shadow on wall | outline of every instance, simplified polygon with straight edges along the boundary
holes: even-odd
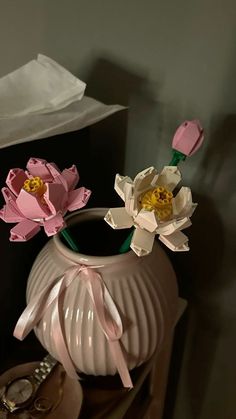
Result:
[[[87,85],[86,90],[86,95],[91,96],[107,104],[111,104],[118,103],[124,106],[129,106],[132,97],[136,92],[141,90],[143,85],[146,85],[146,75],[141,73],[134,72],[133,69],[128,68],[128,66],[117,63],[111,58],[101,57],[96,60],[91,67],[86,80]]]
[[[190,253],[168,253],[176,272],[179,284],[180,296],[187,299],[189,307],[176,330],[171,363],[164,418],[169,419],[173,417],[181,369],[184,365],[186,373],[185,380],[188,396],[188,402],[193,413],[191,418],[199,418],[205,394],[211,374],[211,368],[214,362],[214,356],[217,346],[218,337],[220,332],[221,316],[220,308],[215,301],[215,296],[221,283],[220,273],[223,257],[223,228],[221,220],[212,200],[194,193],[195,200],[199,205],[193,217],[193,224],[190,229],[185,231],[190,241]],[[184,351],[188,346],[188,356],[184,359]],[[217,225],[217,240],[214,236]],[[218,245],[222,242],[222,247]]]
[[[127,148],[127,136],[128,116],[129,110],[125,110],[107,119],[105,124],[101,122],[92,126],[90,130],[91,136],[91,140],[92,158],[90,162],[91,168],[95,167],[99,170],[96,173],[100,181],[96,192],[100,205],[109,207],[112,203],[120,206],[120,202],[114,190],[114,182],[116,173],[123,174],[124,170]],[[87,84],[86,95],[91,96],[107,104],[120,104],[124,106],[128,106],[135,92],[139,91],[144,81],[142,77],[137,75],[115,63],[104,58],[98,58],[95,62],[88,73],[86,81]]]
[[[114,191],[114,181],[116,173],[123,173],[125,161],[128,116],[127,109],[108,118],[105,123],[102,121],[90,127],[91,145],[92,154],[89,163],[94,176],[99,177],[99,183],[96,188],[97,205],[110,207],[112,203],[119,206],[119,202],[117,195]],[[108,104],[120,104],[127,107],[134,90],[137,90],[142,83],[142,79],[131,73],[127,70],[105,59],[100,58],[96,60],[88,73],[86,81],[87,84],[86,95],[93,97],[102,102]],[[96,173],[92,170],[96,166]],[[93,205],[93,196],[91,201]]]
[[[236,121],[236,115],[234,114],[221,117],[217,115],[211,120],[211,131],[209,134],[209,141],[207,142],[208,146],[205,153],[201,166],[199,170],[199,175],[196,179],[196,185],[200,187],[202,184],[212,188],[208,192],[213,195],[216,200],[217,198],[216,193],[218,188],[222,189],[222,192],[227,190],[231,193],[228,198],[232,197],[232,182],[235,181],[236,171],[235,164],[236,141],[235,143]],[[227,204],[226,211],[230,208]]]
[[[186,232],[189,237],[191,250],[188,254],[169,254],[179,279],[180,294],[189,301],[188,319],[184,319],[181,330],[177,330],[173,351],[172,362],[164,419],[173,418],[180,369],[183,365],[183,373],[181,383],[185,406],[187,405],[190,417],[196,419],[201,417],[212,372],[219,341],[224,329],[224,315],[221,300],[222,291],[230,287],[230,281],[234,281],[234,276],[224,275],[224,271],[230,271],[230,266],[235,266],[235,246],[234,241],[236,229],[236,223],[232,200],[236,198],[234,185],[236,181],[235,158],[236,146],[235,142],[236,122],[236,117],[230,115],[217,126],[210,139],[205,155],[193,188],[194,201],[199,204],[192,218],[193,226]],[[204,196],[196,193],[194,189],[205,190],[208,194]],[[182,363],[185,347],[186,354]]]
[[[94,97],[108,104],[113,103],[118,103],[128,107],[127,111],[122,112],[126,119],[125,124],[108,121],[113,125],[111,143],[99,143],[99,147],[103,147],[104,152],[101,157],[103,162],[114,170],[114,175],[117,171],[117,163],[121,160],[125,170],[124,174],[132,176],[144,168],[155,164],[161,149],[163,149],[165,140],[163,132],[163,124],[165,109],[164,104],[155,99],[155,93],[161,86],[149,82],[148,75],[142,69],[136,68],[132,68],[124,63],[123,66],[110,58],[101,58],[97,60],[90,71],[86,80],[87,84],[86,95]],[[95,125],[95,136],[97,136],[99,124]],[[119,141],[112,142],[119,136]],[[170,157],[170,150],[168,150],[168,160]],[[123,142],[126,141],[125,148]]]

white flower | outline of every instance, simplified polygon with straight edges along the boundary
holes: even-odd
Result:
[[[133,181],[128,177],[121,176],[117,174],[115,181],[115,189],[124,202],[126,207],[115,208],[111,208],[105,216],[105,220],[113,229],[124,229],[134,226],[135,228],[130,246],[135,253],[139,256],[143,256],[149,254],[152,250],[155,235],[159,233],[159,239],[169,248],[174,251],[185,251],[189,250],[188,243],[188,237],[180,231],[191,225],[190,218],[197,204],[193,204],[191,190],[187,187],[182,187],[174,198],[172,192],[181,179],[181,174],[176,166],[165,166],[159,175],[154,167],[148,168],[137,174]]]

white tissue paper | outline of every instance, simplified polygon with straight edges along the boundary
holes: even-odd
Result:
[[[74,101],[79,100],[83,97],[86,85],[81,81],[53,60],[43,55],[39,54],[37,60],[33,60],[11,73],[5,76],[0,79],[0,119],[22,116],[29,114],[52,112],[65,107]]]
[[[53,60],[43,55],[39,54],[36,60],[31,61],[17,70],[1,78],[0,79],[0,148],[6,147],[15,144],[52,136],[63,133],[78,130],[95,123],[124,108],[119,105],[106,105],[94,99],[84,96],[86,84],[77,78]]]

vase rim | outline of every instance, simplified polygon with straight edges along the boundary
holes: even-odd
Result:
[[[63,254],[66,258],[71,260],[73,262],[90,266],[93,265],[100,265],[104,266],[112,264],[122,263],[136,261],[140,258],[131,250],[123,254],[117,254],[106,256],[107,255],[101,256],[88,255],[78,252],[78,253],[67,247],[62,241],[59,233],[55,235],[54,234],[53,239],[54,243],[59,252]],[[68,226],[73,225],[78,221],[88,220],[88,214],[90,217],[90,219],[100,219],[104,217],[109,208],[99,207],[94,208],[88,208],[81,210],[76,211],[69,215],[65,217]]]

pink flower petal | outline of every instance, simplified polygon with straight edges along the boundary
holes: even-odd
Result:
[[[40,228],[39,224],[30,220],[26,220],[22,221],[10,230],[10,241],[15,241],[20,242],[29,240],[31,238],[39,232]]]
[[[199,121],[195,120],[191,121],[186,121],[180,125],[176,131],[172,141],[172,145],[173,149],[179,151],[185,155],[190,156],[196,152],[200,147],[204,139],[203,129],[201,126]]]
[[[68,191],[68,185],[66,180],[62,175],[61,171],[58,168],[55,163],[47,163],[47,167],[49,170],[53,178],[53,183],[61,183],[64,187],[65,191]]]
[[[56,234],[66,226],[65,222],[61,214],[62,213],[59,213],[55,215],[55,217],[49,219],[44,221],[44,229],[47,236],[51,236]]]
[[[44,182],[48,182],[53,180],[53,178],[51,174],[49,169],[47,167],[47,161],[42,159],[36,158],[30,158],[26,166],[28,170],[33,177],[35,177],[39,176]]]
[[[86,205],[89,198],[92,192],[84,187],[82,187],[69,192],[68,197],[68,203],[67,207],[69,211],[73,211],[83,207]]]
[[[6,183],[10,190],[17,196],[20,192],[21,188],[22,188],[25,181],[26,180],[28,179],[24,171],[24,170],[17,168],[13,169],[11,169],[8,174],[6,181]]]
[[[48,207],[42,202],[42,198],[40,198],[35,195],[29,193],[23,189],[22,189],[16,201],[18,207],[21,213],[27,218],[32,220],[33,219],[39,219],[48,217],[50,214],[51,216],[50,211]]]
[[[7,205],[10,202],[16,202],[16,196],[11,192],[9,188],[5,187],[3,187],[2,190],[2,194]]]
[[[4,222],[8,223],[12,223],[19,222],[25,219],[25,218],[18,210],[16,205],[13,204],[15,203],[11,203],[4,205],[4,206],[0,211],[0,217]]]
[[[18,222],[24,219],[24,215],[20,212],[16,203],[16,196],[11,192],[9,188],[4,187],[3,189],[2,187],[2,193],[5,200],[6,204],[1,211],[1,215],[0,216],[3,220],[3,221],[11,223],[14,222]]]
[[[75,165],[74,165],[69,168],[70,169],[65,169],[62,171],[62,175],[66,181],[68,186],[68,190],[70,191],[74,189],[76,186],[79,180],[79,175],[77,169]]]
[[[47,188],[46,192],[44,194],[44,198],[51,212],[51,214],[56,215],[59,211],[63,211],[66,205],[67,197],[67,193],[65,190],[64,186],[60,183],[48,183],[46,184]]]
[[[59,176],[61,175],[61,171],[60,170],[55,163],[51,162],[52,163],[47,163],[47,168],[50,172],[53,179],[54,179]]]

